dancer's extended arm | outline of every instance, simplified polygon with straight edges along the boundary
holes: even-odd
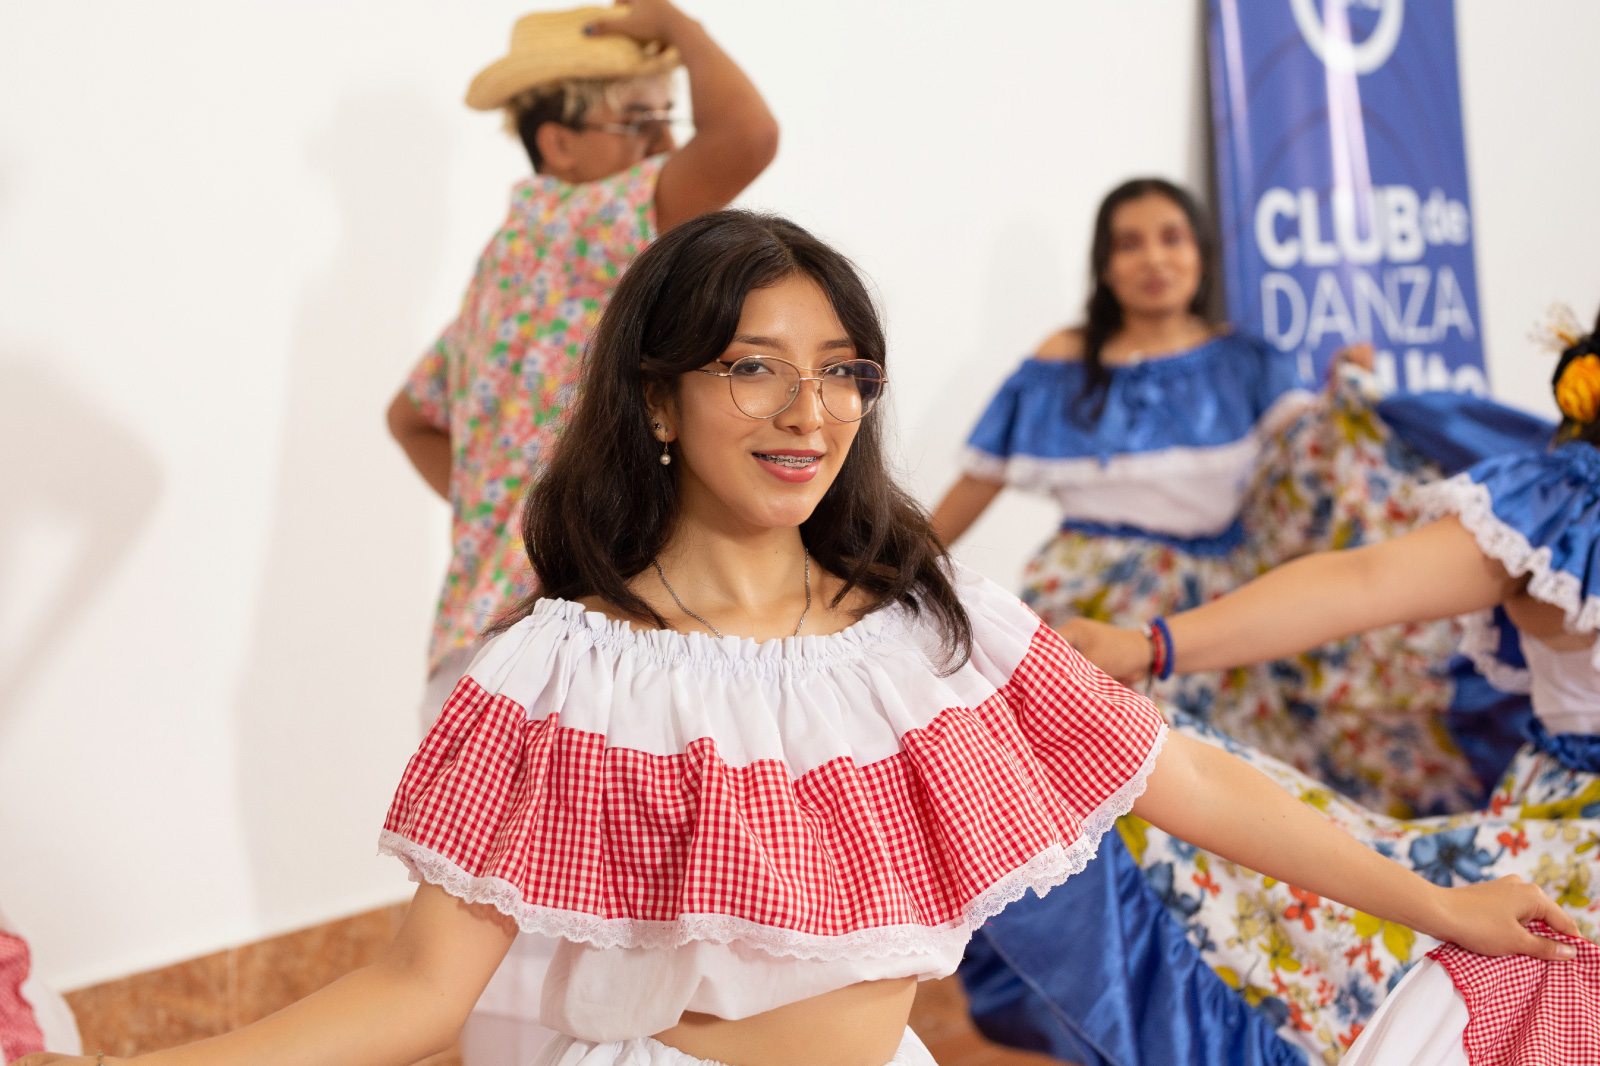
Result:
[[[251,1025],[219,1037],[131,1059],[105,1059],[106,1063],[137,1063],[141,1066],[259,1066],[267,1063],[300,1066],[406,1066],[448,1048],[455,1041],[471,1009],[510,946],[516,927],[491,907],[466,904],[435,886],[424,885],[417,893],[394,943],[380,960]],[[74,1058],[46,1054],[25,1057],[16,1066],[93,1064],[94,1057]]]
[[[971,475],[963,475],[947,492],[934,511],[931,518],[933,532],[942,544],[949,546],[977,520],[1003,489],[1003,484],[978,478]]]
[[[1458,519],[1451,515],[1394,539],[1354,549],[1313,554],[1284,564],[1225,596],[1169,618],[1177,672],[1223,669],[1282,658],[1336,639],[1391,624],[1444,618],[1492,607],[1515,593],[1519,584],[1501,564],[1484,554]],[[1147,674],[1150,646],[1140,633],[1075,618],[1061,632],[1085,656],[1125,684],[1140,680]]]
[[[665,0],[634,0],[625,16],[597,21],[591,30],[599,35],[620,34],[644,41],[660,41],[677,48],[688,76],[695,133],[689,142],[671,156],[658,179],[655,200],[658,230],[663,233],[677,224],[725,206],[764,170],[777,153],[780,127],[753,83],[702,27]]]
[[[1556,930],[1577,935],[1576,922],[1534,885],[1514,876],[1453,888],[1439,887],[1358,842],[1246,763],[1206,743],[1173,732],[1167,740],[1134,812],[1154,825],[1187,842],[1296,887],[1486,955],[1525,954],[1546,959],[1572,958],[1573,948],[1528,932],[1523,924],[1540,918]]]

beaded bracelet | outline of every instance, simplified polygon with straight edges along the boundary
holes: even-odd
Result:
[[[1153,630],[1151,625],[1147,624],[1139,630],[1149,644],[1150,655],[1146,673],[1146,683],[1153,681],[1161,663],[1163,649],[1158,636]]]
[[[1151,644],[1151,659],[1149,667],[1149,675],[1156,680],[1167,680],[1172,676],[1174,664],[1173,643],[1169,627],[1165,619],[1157,616],[1142,631]]]

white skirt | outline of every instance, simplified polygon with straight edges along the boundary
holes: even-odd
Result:
[[[1405,975],[1383,1002],[1342,1061],[1342,1066],[1469,1066],[1463,1038],[1469,1019],[1468,1009],[1445,968],[1431,958],[1424,958]]]
[[[649,1037],[599,1044],[559,1035],[545,1046],[530,1066],[724,1066],[717,1062],[696,1058]],[[900,1044],[887,1066],[937,1066],[936,1062],[917,1036],[908,1027]]]

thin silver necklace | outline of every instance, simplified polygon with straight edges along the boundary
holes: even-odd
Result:
[[[701,616],[691,610],[686,606],[668,581],[658,561],[653,558],[652,563],[662,583],[680,610],[702,624],[716,637],[720,639],[725,636],[718,629]],[[799,635],[812,603],[811,587],[809,577],[809,552],[805,551],[804,556],[805,596],[805,607],[795,628],[793,636]]]

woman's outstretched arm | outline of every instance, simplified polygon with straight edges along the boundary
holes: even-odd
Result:
[[[1176,672],[1224,669],[1282,658],[1346,636],[1397,623],[1439,619],[1484,609],[1505,601],[1519,585],[1500,563],[1485,555],[1459,520],[1451,515],[1396,538],[1360,548],[1312,554],[1286,563],[1223,597],[1169,618]],[[1076,618],[1062,628],[1063,635],[1085,656],[1125,685],[1145,678],[1150,662],[1150,646],[1142,634]]]
[[[141,1066],[260,1066],[268,1063],[301,1066],[407,1066],[451,1046],[472,1008],[511,945],[516,926],[488,905],[469,905],[430,884],[422,886],[417,893],[394,943],[380,960],[251,1025],[219,1037],[130,1059],[106,1059],[107,1063],[137,1063]],[[94,1057],[75,1058],[45,1054],[25,1057],[16,1066],[94,1064]]]
[[[1534,885],[1514,876],[1453,888],[1443,888],[1369,849],[1299,801],[1254,768],[1216,747],[1173,732],[1168,738],[1134,812],[1157,827],[1189,843],[1301,889],[1486,955],[1525,954],[1544,959],[1570,959],[1573,948],[1529,932],[1523,925],[1537,919],[1562,932],[1578,935],[1576,922]]]

